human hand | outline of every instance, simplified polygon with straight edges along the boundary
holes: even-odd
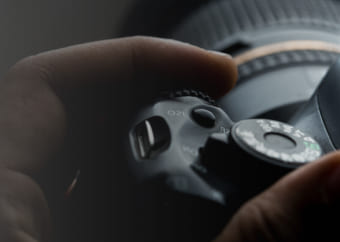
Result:
[[[161,91],[176,87],[196,88],[216,97],[223,95],[234,85],[237,74],[235,65],[230,57],[209,52],[196,47],[174,41],[140,37],[133,37],[85,44],[48,52],[26,58],[14,65],[0,82],[0,162],[1,172],[0,187],[8,189],[0,189],[0,211],[1,241],[48,241],[49,213],[47,203],[41,189],[46,193],[59,192],[59,188],[64,189],[67,182],[67,169],[72,160],[52,159],[65,142],[65,137],[72,139],[76,136],[72,149],[77,151],[76,142],[90,144],[87,148],[94,149],[91,145],[95,143],[106,148],[105,139],[90,141],[92,137],[88,133],[100,132],[97,127],[117,126],[130,117],[136,107]],[[112,134],[119,137],[120,133],[108,127]],[[106,129],[103,135],[113,135]],[[46,178],[53,178],[47,183]]]
[[[337,220],[340,214],[339,211],[340,205],[339,201],[340,187],[340,152],[334,152],[323,157],[319,160],[304,166],[298,169],[284,177],[271,187],[242,206],[215,241],[216,242],[224,242],[231,241],[235,242],[256,241],[338,241],[338,225]]]

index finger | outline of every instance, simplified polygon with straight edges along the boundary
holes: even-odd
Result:
[[[132,37],[112,40],[108,40],[64,48],[47,52],[26,58],[16,64],[0,82],[0,150],[0,163],[9,168],[29,172],[40,169],[49,155],[55,151],[63,140],[71,121],[75,126],[86,125],[86,121],[100,116],[107,120],[121,124],[131,116],[138,107],[152,95],[157,95],[161,91],[177,87],[196,88],[215,97],[221,96],[234,85],[236,78],[236,67],[230,56],[218,55],[190,45],[162,39],[141,37]]]
[[[172,87],[181,87],[196,88],[206,92],[214,97],[218,97],[226,93],[235,83],[237,76],[236,64],[228,55],[218,55],[194,46],[176,41],[147,37],[131,37],[84,44],[47,52],[28,58],[18,65],[22,69],[18,72],[14,67],[10,73],[17,77],[26,79],[30,77],[41,79],[45,79],[55,88],[64,90],[73,87],[108,81],[132,87],[143,87],[150,88],[156,91]]]

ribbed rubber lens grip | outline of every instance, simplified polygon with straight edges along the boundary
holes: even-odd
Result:
[[[296,66],[300,64],[306,65],[307,64],[314,64],[329,65],[333,63],[340,57],[339,53],[330,52],[322,51],[306,50],[304,51],[294,51],[277,53],[270,55],[264,56],[260,58],[254,59],[243,64],[239,66],[239,78],[243,80],[256,75],[276,69],[291,66]]]
[[[217,43],[227,38],[231,38],[236,34],[269,27],[281,28],[296,27],[318,29],[332,33],[340,31],[340,1],[332,0],[221,0],[219,1],[214,1],[202,7],[182,23],[171,36],[176,39],[191,43],[209,49],[214,49]]]

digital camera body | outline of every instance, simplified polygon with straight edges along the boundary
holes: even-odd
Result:
[[[340,46],[340,19],[338,15],[340,3],[334,0],[321,1],[313,0],[286,1],[258,0],[225,0],[210,2],[184,18],[182,22],[169,30],[166,36],[194,44],[204,48],[232,54],[238,65],[240,75],[236,87],[228,94],[215,102],[198,90],[177,90],[141,109],[132,122],[127,137],[127,154],[130,168],[136,179],[136,202],[139,208],[135,210],[137,217],[145,218],[136,223],[144,241],[208,241],[214,238],[243,203],[268,187],[285,174],[340,147],[340,117],[338,113],[340,86]]]
[[[155,236],[158,232],[160,237],[170,233],[167,229],[173,230],[176,236],[168,241],[183,241],[188,239],[197,241],[211,239],[243,203],[269,186],[285,174],[300,166],[314,161],[323,155],[338,148],[340,144],[340,132],[337,126],[340,119],[337,114],[338,104],[337,96],[340,90],[340,61],[338,61],[328,73],[311,99],[288,123],[266,119],[247,119],[234,123],[228,115],[207,96],[194,90],[184,90],[169,94],[166,98],[156,101],[141,111],[131,127],[129,134],[128,150],[130,167],[139,183],[140,204],[154,204],[149,210],[142,206],[148,214],[157,213],[159,221],[165,228],[149,232]],[[184,222],[185,231],[179,232],[178,225]],[[205,225],[198,234],[194,233],[199,226]],[[202,216],[194,219],[198,215]]]

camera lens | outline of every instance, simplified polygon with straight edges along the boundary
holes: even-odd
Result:
[[[238,83],[233,90],[219,101],[219,105],[236,121],[249,118],[268,118],[287,122],[297,109],[301,107],[312,95],[329,66],[340,56],[340,1],[329,0],[220,0],[203,5],[184,19],[169,36],[176,39],[194,44],[204,48],[225,52],[233,56],[238,65],[239,73]]]

